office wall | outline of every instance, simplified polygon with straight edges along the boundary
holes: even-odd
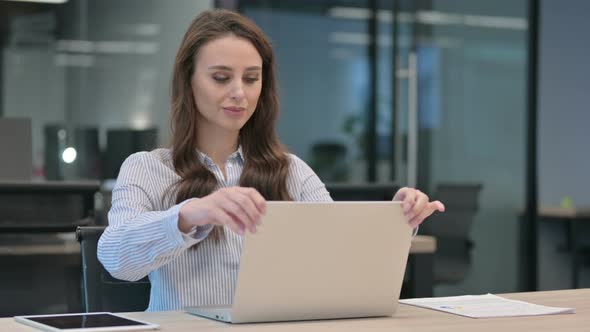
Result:
[[[590,124],[590,111],[588,107],[588,87],[590,87],[590,46],[586,36],[590,28],[588,17],[590,13],[590,2],[585,0],[541,0],[539,79],[539,133],[538,165],[539,169],[539,204],[547,206],[559,206],[562,199],[568,195],[576,206],[590,206],[590,154],[588,128]],[[558,223],[541,222],[539,242],[540,257],[539,280],[541,289],[554,289],[570,287],[570,263],[569,254],[557,251],[557,247],[565,241],[564,226]],[[582,286],[590,286],[590,269],[586,268],[581,278]]]
[[[539,203],[545,205],[558,205],[564,196],[570,196],[576,205],[590,206],[590,178],[587,173],[590,168],[590,154],[588,128],[590,121],[590,114],[588,89],[590,85],[590,45],[587,41],[586,35],[590,28],[588,17],[590,13],[590,2],[583,0],[568,0],[560,1],[542,0],[541,12],[540,65],[539,104]]]

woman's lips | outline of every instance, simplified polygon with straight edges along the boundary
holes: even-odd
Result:
[[[244,113],[245,112],[245,108],[241,107],[223,107],[223,109],[227,115],[228,114],[234,116],[238,116]]]

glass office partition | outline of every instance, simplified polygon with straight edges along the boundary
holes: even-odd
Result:
[[[244,1],[239,3],[242,11],[260,25],[272,40],[277,55],[282,109],[278,125],[279,136],[291,151],[310,163],[324,181],[364,181],[366,177],[366,156],[365,152],[366,118],[368,112],[369,80],[367,73],[369,69],[367,23],[362,20],[344,20],[334,16],[336,8],[329,5],[327,1],[281,2],[260,4],[256,1]],[[363,7],[366,1],[359,1]]]
[[[169,127],[169,85],[174,57],[183,35],[193,17],[203,10],[213,7],[213,1],[176,0],[172,2],[153,0],[63,0],[51,4],[35,2],[0,1],[0,37],[1,44],[0,67],[0,115],[4,117],[24,117],[32,119],[34,178],[56,180],[115,178],[123,158],[133,152],[152,148],[168,143]],[[118,135],[135,138],[129,144],[115,145],[108,139]]]
[[[452,284],[439,283],[437,294],[461,294],[481,291],[513,291],[517,289],[517,234],[520,210],[524,206],[527,66],[527,1],[443,0],[355,1],[276,1],[239,1],[241,11],[256,21],[273,40],[278,57],[283,112],[279,126],[279,135],[291,150],[308,161],[325,181],[369,181],[367,165],[374,163],[377,167],[376,182],[389,181],[418,188],[434,197],[446,197],[452,217],[453,212],[461,213],[462,203],[469,202],[469,220],[452,219],[445,230],[462,229],[465,246],[461,263],[464,269]],[[376,133],[376,153],[369,159],[365,133],[372,130]],[[366,120],[372,111],[377,117],[373,129]],[[372,40],[378,45],[375,57],[369,52]],[[369,29],[372,16],[377,19],[376,30]],[[371,77],[371,66],[376,66],[376,78]],[[329,168],[316,161],[324,159]],[[377,95],[371,104],[371,94]]]
[[[519,214],[524,203],[526,135],[527,41],[527,1],[400,1],[396,16],[398,49],[396,70],[399,95],[396,106],[398,154],[395,165],[397,182],[417,187],[435,197],[447,199],[448,217],[434,217],[424,230],[440,236],[440,255],[459,249],[446,247],[444,240],[449,237],[457,243],[464,242],[462,258],[455,253],[444,258],[456,264],[453,278],[443,271],[435,271],[440,282],[436,295],[471,293],[484,287],[488,291],[513,291],[517,289],[517,254]],[[436,221],[447,222],[449,226],[437,225]]]

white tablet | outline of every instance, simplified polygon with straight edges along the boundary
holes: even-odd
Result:
[[[159,329],[159,325],[128,318],[111,313],[105,312],[97,312],[95,313],[55,314],[47,315],[15,316],[14,319],[18,322],[37,328],[44,331],[62,332],[78,332],[121,331],[154,330]]]

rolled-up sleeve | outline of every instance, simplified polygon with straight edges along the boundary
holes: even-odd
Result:
[[[112,206],[108,215],[109,224],[99,241],[97,251],[98,258],[108,272],[116,278],[131,281],[139,280],[160,267],[175,259],[187,249],[205,238],[210,231],[212,227],[198,227],[188,234],[182,233],[178,227],[178,219],[180,208],[190,200],[175,205],[164,211],[155,211],[153,199],[160,199],[164,193],[157,193],[152,187],[151,180],[154,176],[146,166],[145,153],[136,153],[128,158],[123,164],[112,194]]]

